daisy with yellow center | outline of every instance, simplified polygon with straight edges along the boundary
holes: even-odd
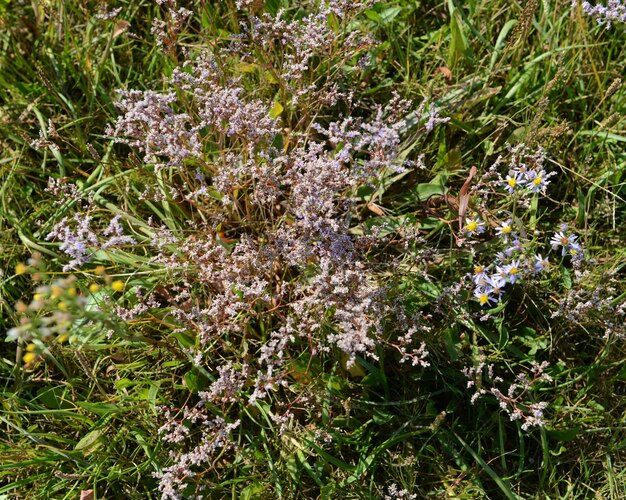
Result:
[[[504,272],[510,283],[515,283],[519,275],[519,260],[514,260],[509,264],[503,267]]]
[[[523,175],[520,171],[513,170],[512,169],[504,180],[503,187],[511,194],[513,194],[517,187],[525,183]]]
[[[549,174],[546,174],[545,170],[542,169],[538,170],[532,170],[528,172],[527,176],[528,188],[531,192],[536,193],[541,192],[545,192],[547,185],[546,176]]]
[[[473,219],[466,219],[466,223],[464,229],[469,237],[475,233],[481,234],[480,233],[484,232],[484,224],[478,217]]]
[[[491,302],[496,302],[496,299],[492,296],[492,292],[491,288],[486,288],[480,287],[475,289],[474,294],[475,297],[481,306],[487,305]]]
[[[501,223],[496,229],[496,234],[506,239],[507,237],[513,233],[512,220],[510,219],[505,222]]]

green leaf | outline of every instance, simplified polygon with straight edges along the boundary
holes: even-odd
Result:
[[[55,387],[46,387],[42,388],[37,391],[37,398],[42,404],[51,409],[69,409],[74,407],[65,397],[66,393],[66,388],[62,386],[57,386]]]
[[[195,367],[184,375],[184,380],[185,384],[191,392],[197,392],[205,389],[211,376],[204,368],[200,367]]]
[[[380,21],[379,21],[382,25],[389,24],[403,11],[402,7],[398,6],[393,6],[395,7],[390,7],[380,12]]]
[[[420,202],[423,202],[427,200],[431,197],[437,195],[444,195],[446,191],[446,187],[441,183],[421,183],[416,186],[415,190],[417,197]]]
[[[160,388],[160,381],[158,381],[150,384],[150,388],[148,392],[148,401],[152,409],[155,409],[156,405],[156,401],[158,392]]]
[[[550,450],[549,449],[549,453],[553,456],[558,456],[567,451],[567,448],[564,446],[560,446],[558,451]]]
[[[174,337],[178,340],[180,344],[184,349],[188,349],[191,347],[195,346],[195,339],[189,335],[186,334],[182,332],[176,332],[175,334],[174,332]]]
[[[499,338],[499,345],[500,349],[505,348],[509,341],[509,334],[508,330],[504,324],[504,322],[499,322],[498,326]]]
[[[335,483],[330,483],[320,488],[320,493],[322,500],[330,500],[334,498],[336,498],[337,487]]]
[[[268,487],[260,483],[255,482],[241,490],[239,497],[242,500],[251,500],[257,498],[259,498],[261,493],[263,493],[266,489]]]
[[[368,9],[364,11],[365,16],[369,19],[378,23],[379,23],[383,22],[380,16],[375,10],[371,9]]]
[[[393,414],[387,412],[382,409],[378,408],[374,408],[373,418],[372,419],[374,423],[379,424],[385,424],[389,422],[393,419]]]
[[[462,345],[459,337],[456,331],[452,328],[448,328],[444,334],[444,341],[445,345],[448,355],[452,361],[457,361],[462,355]]]
[[[567,442],[571,441],[577,437],[581,433],[581,429],[573,428],[571,429],[566,429],[552,430],[546,429],[546,432],[549,438],[553,439],[557,441]]]
[[[561,270],[563,286],[568,290],[572,288],[572,279],[570,271],[565,267],[562,264],[560,268]]]
[[[74,449],[78,451],[86,451],[93,448],[99,444],[98,441],[100,437],[104,432],[104,429],[98,429],[92,431],[88,433],[75,445]]]
[[[100,415],[105,415],[121,411],[123,409],[115,404],[107,403],[93,403],[82,401],[75,403],[82,408],[93,413]]]
[[[450,27],[450,47],[448,57],[448,67],[453,69],[457,66],[458,62],[464,58],[467,47],[467,43],[462,28],[462,21],[459,14],[456,9],[451,12]]]
[[[200,391],[199,374],[193,371],[188,371],[184,376],[185,385],[189,388],[190,391],[194,393]]]

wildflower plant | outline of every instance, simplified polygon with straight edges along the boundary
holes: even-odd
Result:
[[[544,258],[539,252],[540,244],[533,233],[533,239],[527,235],[531,232],[536,233],[537,213],[541,196],[545,194],[548,185],[555,172],[547,173],[543,166],[547,155],[543,149],[533,151],[523,143],[514,147],[508,146],[508,159],[500,156],[484,175],[482,183],[475,187],[475,194],[481,196],[477,209],[481,214],[466,221],[464,229],[467,237],[464,243],[472,247],[476,244],[476,237],[470,237],[485,232],[485,224],[482,219],[487,220],[492,228],[492,246],[493,257],[486,263],[483,255],[476,254],[479,264],[475,264],[471,279],[474,289],[473,294],[482,306],[500,301],[508,285],[513,285],[527,277],[535,277],[549,267],[549,257]],[[561,243],[564,256],[566,248],[572,250],[578,262],[582,257],[582,249],[576,241],[577,235],[566,236],[561,232],[549,241],[554,250]]]
[[[614,22],[626,22],[626,6],[622,0],[609,0],[605,3],[600,2],[596,3],[593,3],[586,1],[579,2],[578,0],[573,0],[571,6],[575,8],[579,6],[585,14],[595,19],[598,24],[605,25],[609,30]]]
[[[318,11],[292,20],[283,9],[274,16],[247,14],[241,34],[222,46],[189,54],[165,81],[166,90],[122,90],[116,103],[121,115],[106,133],[115,141],[141,152],[144,187],[161,186],[160,192],[143,191],[146,201],[167,207],[180,202],[189,215],[184,227],[174,227],[166,217],[137,222],[135,217],[126,217],[132,230],[150,233],[148,266],[168,274],[131,309],[121,301],[106,310],[132,332],[134,323],[154,314],[169,324],[190,362],[209,379],[220,374],[208,391],[198,392],[199,401],[177,408],[162,406],[164,423],[160,431],[164,443],[173,443],[172,464],[156,475],[163,499],[202,490],[207,465],[226,450],[236,450],[234,433],[240,428],[244,409],[250,406],[266,413],[284,429],[293,419],[291,407],[308,398],[293,377],[294,363],[307,365],[307,372],[335,357],[348,371],[356,368],[357,356],[377,362],[385,345],[401,354],[401,361],[426,368],[428,351],[415,335],[421,328],[422,318],[408,315],[372,271],[381,241],[369,234],[352,232],[366,202],[358,191],[377,187],[385,176],[408,174],[399,150],[404,115],[411,111],[411,102],[395,95],[387,108],[377,105],[369,117],[317,121],[315,116],[340,103],[349,113],[355,105],[352,95],[339,91],[336,85],[358,69],[345,69],[346,61],[359,59],[373,42],[364,33],[344,30],[362,4],[322,4]],[[133,247],[138,241],[125,233],[119,213],[104,227],[96,229],[88,202],[70,219],[63,217],[47,234],[71,260],[63,269],[83,271],[97,259],[113,258],[116,246]],[[252,94],[240,68],[254,52],[260,78],[268,78],[277,95]],[[312,64],[324,65],[335,75],[333,81],[318,81]],[[439,119],[433,108],[428,123],[417,125],[427,132],[446,119]],[[396,318],[402,318],[404,332],[389,331]],[[166,297],[155,292],[164,286],[170,289]],[[196,424],[204,431],[188,432]]]

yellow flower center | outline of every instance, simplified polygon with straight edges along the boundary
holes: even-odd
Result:
[[[518,270],[516,267],[512,267],[509,272],[509,274],[517,274]]]
[[[508,181],[508,185],[511,187],[515,187],[517,184],[517,182],[515,178],[509,178]]]
[[[488,295],[484,293],[480,295],[478,299],[480,304],[483,305],[487,303],[488,301]]]
[[[540,185],[542,181],[542,177],[541,176],[537,176],[533,181],[533,184],[536,186]]]
[[[503,226],[501,231],[502,231],[503,234],[507,234],[511,232],[512,230],[511,226],[510,225],[507,225]]]
[[[569,239],[567,237],[563,237],[560,239],[561,245],[565,246],[569,243]]]
[[[479,265],[478,265],[474,267],[474,274],[479,274],[484,272],[484,267]]]
[[[477,229],[478,225],[476,221],[470,221],[467,225],[466,227],[468,231],[474,231]]]

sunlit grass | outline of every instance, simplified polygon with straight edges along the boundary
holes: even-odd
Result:
[[[207,498],[374,498],[446,496],[452,498],[621,498],[625,496],[624,407],[624,245],[626,241],[623,66],[625,26],[615,23],[609,31],[569,2],[381,2],[350,15],[348,22],[330,15],[327,23],[337,40],[323,57],[315,55],[298,80],[285,77],[289,51],[277,43],[259,44],[243,58],[232,45],[249,16],[286,9],[285,19],[301,19],[311,7],[270,0],[237,10],[235,2],[189,3],[190,19],[177,25],[167,7],[136,0],[121,2],[118,17],[100,19],[97,1],[0,3],[0,329],[9,339],[1,347],[0,494],[22,498],[76,498],[91,489],[95,498],[158,498],[160,475],[201,441],[193,424],[185,446],[165,441],[161,427],[204,400],[202,414],[224,421],[230,437],[188,482],[187,497],[201,485]],[[316,254],[298,264],[277,260],[273,269],[258,268],[264,282],[226,289],[210,276],[228,276],[221,257],[257,244],[261,249],[304,219],[289,187],[301,182],[294,173],[283,186],[245,169],[231,184],[219,177],[229,152],[277,151],[250,165],[263,166],[325,137],[322,129],[351,115],[367,122],[381,105],[387,114],[395,92],[415,103],[396,119],[403,122],[393,162],[359,184],[340,188],[335,199],[346,199],[336,219],[346,226],[346,238],[359,238],[359,265],[368,280],[352,275],[315,304],[301,303],[319,325],[319,336],[306,335],[286,345],[278,383],[257,399],[254,373],[234,392],[213,400],[207,397],[224,366],[243,374],[289,322],[298,300],[315,294]],[[276,125],[277,134],[250,147],[245,135],[201,127],[202,153],[156,169],[145,162],[146,151],[120,143],[106,129],[125,113],[115,106],[121,90],[172,92],[175,110],[197,121],[202,111],[197,97],[169,81],[177,67],[207,50],[220,55],[216,87],[238,86],[247,103],[258,99]],[[341,344],[345,327],[333,314],[343,306],[343,286],[363,302],[381,290],[406,313],[406,321],[388,310],[381,319],[375,345],[352,353]],[[525,253],[550,257],[541,270],[512,280],[509,266],[501,302],[494,291],[475,297],[472,275],[493,264],[509,233],[520,233]],[[549,185],[524,199],[507,180],[511,148],[524,143],[532,153],[545,147]],[[75,213],[88,214],[97,242],[88,244],[78,266],[62,245],[60,220],[75,228]],[[208,332],[195,314],[228,292],[242,308],[218,334]],[[541,401],[543,425],[526,427],[510,413]],[[356,29],[370,36],[361,48],[347,50],[339,42]],[[335,81],[337,102],[303,91]],[[523,372],[533,382],[507,398],[505,390]],[[280,194],[265,206],[253,197],[260,185]],[[501,154],[501,186],[484,177]],[[118,215],[125,239],[107,247]],[[354,166],[365,169],[376,152],[356,153]],[[549,379],[533,380],[534,363],[546,362]],[[253,300],[253,285],[275,295]],[[153,18],[166,25],[160,47]],[[427,125],[435,110],[450,121]],[[344,144],[332,144],[332,155],[347,154]],[[184,195],[207,186],[201,197]],[[416,111],[425,98],[429,103],[422,114]],[[413,323],[421,327],[404,340]]]

